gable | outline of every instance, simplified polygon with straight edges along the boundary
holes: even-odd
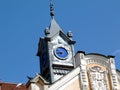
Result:
[[[51,43],[57,44],[61,44],[68,45],[67,41],[66,41],[61,37],[58,35],[56,35],[51,41]]]
[[[102,89],[107,90],[111,90],[111,88],[116,89],[114,90],[119,90],[118,76],[116,74],[116,70],[115,65],[114,56],[105,56],[100,54],[94,53],[96,54],[92,53],[94,54],[85,54],[84,52],[80,52],[75,56],[76,60],[76,64],[77,66],[80,65],[81,69],[80,75],[81,83],[84,86],[80,88],[82,88],[86,90],[86,89],[88,90],[88,89],[92,90],[96,89],[97,90],[97,89],[104,90]]]

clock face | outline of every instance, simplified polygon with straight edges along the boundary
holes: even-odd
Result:
[[[56,47],[55,54],[57,57],[57,58],[62,59],[66,59],[68,55],[68,53],[66,49],[62,47],[58,47],[57,49]]]

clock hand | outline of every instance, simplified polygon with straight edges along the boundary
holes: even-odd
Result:
[[[59,54],[63,54],[62,50],[61,52],[60,50]]]
[[[62,51],[58,51],[57,54],[63,54],[63,52]]]

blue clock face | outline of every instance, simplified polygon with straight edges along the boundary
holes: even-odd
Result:
[[[55,55],[60,59],[66,59],[68,55],[68,53],[66,49],[62,47],[58,47],[55,51]]]

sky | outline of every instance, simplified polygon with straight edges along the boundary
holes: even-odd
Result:
[[[49,14],[49,0],[0,0],[0,81],[18,83],[25,83],[28,81],[27,76],[31,76],[34,77],[37,72],[38,74],[40,70],[39,65],[39,59],[36,55],[38,47],[38,42],[40,37],[44,37],[44,29],[50,25],[51,18]],[[53,0],[54,7],[55,13],[55,18],[57,22],[66,34],[69,30],[73,32],[73,38],[76,42],[75,47],[75,53],[79,50],[84,51],[87,53],[98,53],[106,55],[113,55],[115,56],[116,64],[117,69],[120,69],[120,14],[120,0]]]

